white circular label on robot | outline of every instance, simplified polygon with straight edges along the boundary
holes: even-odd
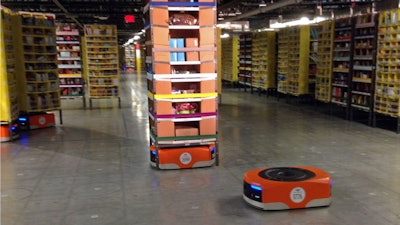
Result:
[[[304,189],[300,187],[296,187],[293,189],[292,190],[290,194],[290,197],[293,202],[298,203],[302,202],[305,198],[306,197],[306,193]]]
[[[41,116],[38,121],[40,125],[44,125],[46,122],[46,118],[42,116]]]
[[[189,164],[192,160],[192,157],[190,153],[186,152],[185,152],[181,154],[180,157],[180,162],[185,165]]]

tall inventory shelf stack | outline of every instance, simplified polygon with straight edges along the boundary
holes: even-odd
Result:
[[[348,119],[350,116],[350,104],[349,99],[351,94],[350,91],[350,84],[352,71],[352,67],[351,63],[353,59],[353,43],[352,39],[353,33],[353,27],[354,20],[350,17],[345,18],[340,18],[335,20],[334,39],[333,59],[332,60],[333,64],[332,73],[332,93],[331,102],[337,105],[344,107],[346,112],[346,118]]]
[[[136,45],[134,44],[130,44],[124,47],[125,64],[126,70],[126,71],[131,72],[132,72],[135,70],[136,64]]]
[[[375,76],[376,52],[377,21],[378,14],[373,13],[359,15],[353,19],[355,19],[355,24],[353,38],[353,52],[350,89],[351,89],[351,104],[350,119],[353,119],[353,110],[360,110],[368,113],[368,121],[369,125],[372,125],[373,111],[373,107]]]
[[[231,36],[227,38],[222,38],[221,43],[222,41],[222,58],[223,56],[222,65],[222,70],[221,72],[223,81],[235,84],[238,82],[238,69],[239,45],[238,40],[239,40],[238,36]]]
[[[217,118],[218,94],[217,90],[216,11],[216,3],[212,1],[203,1],[196,2],[148,1],[144,9],[146,21],[145,27],[146,31],[146,58],[150,136],[150,164],[160,169],[175,169],[211,166],[218,163]]]
[[[381,12],[379,16],[379,22],[377,62],[376,75],[375,92],[374,113],[397,119],[397,133],[400,133],[400,67],[399,69],[400,57],[400,9],[396,9],[388,11]],[[374,115],[374,127],[376,123],[376,115]]]
[[[276,35],[275,31],[265,31],[261,32],[253,32],[252,43],[252,86],[256,88],[260,91],[266,91],[268,92],[276,90],[276,78],[275,74],[276,70],[275,55],[275,39]]]
[[[83,49],[84,75],[86,80],[88,91],[88,96],[90,107],[92,109],[92,99],[117,99],[119,108],[121,107],[119,75],[119,57],[116,26],[112,25],[84,25],[84,35],[82,43]]]
[[[314,24],[310,26],[310,36],[309,53],[309,57],[308,78],[308,91],[307,95],[311,95],[313,99],[315,99],[316,85],[317,67],[319,59],[318,56],[319,56],[318,45],[319,44],[318,31],[319,27],[318,24]]]
[[[58,72],[60,80],[61,99],[74,99],[78,98],[82,100],[84,108],[86,104],[84,88],[84,79],[82,75],[81,55],[80,40],[80,36],[79,31],[75,24],[71,23],[58,23],[56,30],[57,39],[58,59]]]
[[[288,72],[288,54],[289,50],[288,46],[289,38],[289,30],[287,29],[280,29],[278,33],[278,62],[277,67],[278,65],[277,72],[277,89],[278,93],[287,94],[288,92],[287,76]]]
[[[321,102],[329,103],[331,98],[331,86],[332,78],[331,80],[332,68],[332,59],[333,45],[334,25],[334,21],[324,21],[319,24],[318,29],[318,44],[317,59],[318,57],[316,72],[316,82],[315,99]]]
[[[310,60],[309,56],[310,48],[310,25],[304,25],[302,26],[284,28],[288,30],[288,42],[287,46],[288,50],[288,67],[286,76],[287,86],[287,93],[294,96],[300,96],[309,94],[309,64]]]
[[[18,122],[17,121],[19,113],[17,94],[16,73],[15,75],[16,60],[14,54],[12,26],[12,12],[8,9],[1,6],[0,31],[1,31],[0,36],[0,98],[1,102],[0,109],[0,142],[12,140],[18,136],[17,127]]]
[[[32,129],[54,125],[54,115],[48,112],[58,110],[60,115],[60,123],[62,123],[62,114],[60,102],[60,96],[59,81],[57,65],[57,51],[55,27],[55,15],[42,13],[18,12],[13,15],[13,32],[16,61],[20,62],[20,66],[16,66],[16,73],[20,115],[19,121],[21,126]]]
[[[244,33],[239,36],[239,73],[238,71],[239,86],[243,86],[244,87],[244,91],[247,91],[247,88],[250,88],[251,92],[253,92],[252,79],[252,33],[248,32]]]

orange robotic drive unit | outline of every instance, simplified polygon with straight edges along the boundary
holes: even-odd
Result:
[[[264,210],[278,210],[304,208],[326,206],[330,205],[331,201],[331,190],[332,182],[328,173],[320,169],[307,166],[301,166],[297,167],[276,167],[251,170],[246,172],[244,176],[244,186],[243,197],[245,201],[251,205]]]
[[[150,146],[150,162],[152,166],[157,167],[157,158],[158,160],[158,169],[178,169],[191,168],[212,166],[215,162],[215,157],[216,151],[215,147],[212,143],[211,145],[205,145],[184,147],[168,148],[159,148],[157,152],[154,145]]]

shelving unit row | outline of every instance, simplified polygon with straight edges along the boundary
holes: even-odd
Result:
[[[380,114],[395,118],[400,128],[399,109],[399,87],[397,74],[400,70],[397,68],[399,51],[398,47],[399,18],[398,9],[390,11],[363,13],[354,16],[337,18],[333,20],[324,21],[314,25],[305,25],[283,28],[271,33],[276,33],[277,37],[276,71],[272,76],[276,78],[278,96],[282,95],[300,97],[304,95],[311,96],[317,101],[329,104],[333,107],[337,106],[345,110],[345,118],[351,120],[358,119],[365,116],[368,126],[376,123],[374,115]],[[263,57],[270,59],[273,54],[267,53],[262,49],[266,42],[259,33],[249,37],[249,33],[243,33],[239,38],[239,69],[238,73],[239,83],[248,88],[260,88],[263,81],[262,77],[267,71],[260,71]]]
[[[216,43],[216,3],[212,1],[184,2],[148,1],[144,10],[146,21],[146,58],[148,94],[150,145],[150,164],[160,169],[174,169],[211,166],[218,163],[217,120],[218,94],[217,90],[218,82],[217,76]]]

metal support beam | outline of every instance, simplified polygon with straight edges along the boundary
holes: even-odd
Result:
[[[294,5],[302,2],[302,0],[284,0],[262,7],[256,9],[242,14],[237,16],[224,19],[222,23],[236,21],[248,18],[252,16],[253,16],[277,9],[285,7],[290,5]]]

